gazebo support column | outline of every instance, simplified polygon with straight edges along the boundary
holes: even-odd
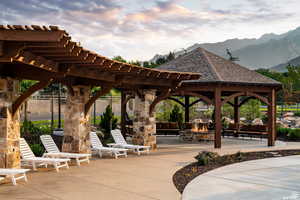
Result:
[[[275,89],[272,89],[271,93],[269,95],[268,115],[268,146],[273,146],[275,145],[276,133],[276,93]]]
[[[221,92],[220,88],[216,88],[215,91],[214,105],[215,113],[215,139],[214,144],[215,148],[221,148],[221,133],[222,129],[221,118]]]
[[[126,129],[125,125],[126,127],[126,121],[125,117],[126,113],[126,95],[123,90],[122,92],[121,90],[121,131],[124,136],[125,136]]]
[[[0,78],[0,168],[20,168],[20,152],[19,148],[20,132],[20,125],[19,110],[12,116],[12,106],[13,102],[17,99],[19,90],[19,81],[8,78]]]
[[[234,122],[235,128],[238,128],[238,126],[240,122],[240,118],[239,105],[239,97],[235,97],[234,100]]]
[[[189,122],[189,111],[190,103],[189,98],[190,100],[189,96],[185,96],[185,105],[184,103],[185,107],[185,122]]]
[[[90,153],[90,143],[89,139],[90,125],[89,119],[91,114],[87,113],[85,115],[85,103],[89,100],[90,94],[90,87],[86,86],[72,86],[73,91],[72,92],[68,90],[68,95],[64,115],[64,135],[63,148],[62,146],[64,152],[83,153]]]
[[[150,116],[150,106],[155,99],[156,95],[155,94],[155,90],[140,90],[138,95],[135,96],[134,116],[133,125],[133,130],[134,134],[132,140],[133,144],[151,146],[152,149],[156,149],[156,126],[155,115],[154,111]]]

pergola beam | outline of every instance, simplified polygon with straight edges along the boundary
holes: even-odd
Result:
[[[96,100],[100,97],[108,93],[109,93],[112,88],[113,87],[105,87],[101,88],[101,90],[98,90],[88,101],[85,105],[85,113],[83,114],[87,115],[91,107]]]
[[[18,97],[12,105],[12,115],[14,116],[19,108],[26,99],[32,95],[32,94],[41,89],[45,87],[51,83],[52,81],[53,83],[53,79],[51,79],[47,81],[41,81],[37,83],[32,86],[26,91]]]

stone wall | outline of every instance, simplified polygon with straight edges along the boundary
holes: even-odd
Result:
[[[90,143],[89,138],[90,126],[89,119],[90,115],[88,113],[85,117],[84,108],[85,104],[88,100],[90,95],[90,87],[84,86],[73,86],[74,93],[73,97],[69,92],[67,99],[65,107],[64,120],[64,137],[63,150],[64,152],[83,153],[90,153]]]
[[[156,149],[156,132],[155,113],[151,116],[149,115],[149,111],[151,103],[153,102],[156,96],[155,94],[155,90],[142,90],[140,96],[136,95],[135,100],[134,111],[133,130],[134,134],[132,140],[133,143],[138,145],[142,145],[151,146],[152,149]]]
[[[19,146],[20,134],[19,111],[13,117],[11,112],[12,104],[18,96],[19,86],[19,81],[8,78],[4,79],[0,79],[0,168],[20,168],[20,153]]]

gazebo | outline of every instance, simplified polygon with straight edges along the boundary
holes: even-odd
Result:
[[[158,69],[179,71],[182,72],[193,72],[202,74],[201,79],[183,81],[179,90],[174,93],[167,94],[164,99],[168,98],[178,101],[170,96],[185,96],[185,102],[179,102],[185,109],[185,120],[189,122],[189,107],[200,101],[203,101],[210,105],[214,105],[215,111],[215,148],[221,148],[221,134],[222,128],[221,117],[221,106],[227,103],[234,107],[234,122],[236,126],[239,122],[240,118],[239,113],[239,108],[249,100],[255,98],[267,105],[268,109],[268,146],[272,146],[275,144],[276,132],[276,92],[281,89],[281,84],[274,80],[264,76],[254,71],[248,69],[240,65],[225,59],[202,48],[197,48],[197,49],[180,56],[169,62],[161,65]],[[188,101],[190,96],[199,97],[199,99],[193,102]],[[239,98],[244,95],[243,99]]]

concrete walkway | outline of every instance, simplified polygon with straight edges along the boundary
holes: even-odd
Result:
[[[179,142],[178,138],[174,137],[158,137],[159,149],[148,155],[137,156],[131,153],[128,158],[113,159],[109,158],[99,159],[96,156],[89,165],[84,165],[80,167],[73,166],[68,170],[62,170],[57,174],[54,169],[46,170],[42,169],[37,172],[30,172],[28,176],[29,183],[20,182],[16,188],[9,183],[0,185],[0,199],[7,200],[85,200],[93,199],[126,200],[173,200],[180,199],[181,195],[176,189],[173,184],[172,179],[173,174],[179,169],[188,164],[195,161],[193,157],[200,151],[205,150],[214,150],[213,143],[191,143],[187,144]],[[220,154],[233,153],[240,151],[268,150],[273,149],[293,148],[300,147],[299,143],[281,143],[276,147],[270,148],[266,147],[266,141],[257,140],[248,140],[228,139],[222,141],[223,146],[222,150],[217,150]]]
[[[290,157],[273,158],[244,162],[222,167],[199,176],[189,183],[186,187],[183,194],[183,200],[264,200],[300,200],[300,156],[288,156]]]

